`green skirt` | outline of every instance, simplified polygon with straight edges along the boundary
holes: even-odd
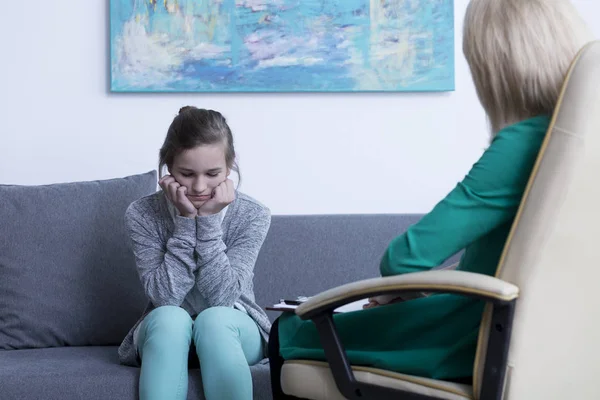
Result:
[[[440,294],[424,298],[349,313],[335,314],[334,319],[337,330],[351,364],[376,368],[412,375],[442,380],[452,380],[472,377],[478,334],[484,303],[456,295]],[[285,360],[304,359],[326,361],[315,325],[310,321],[303,321],[294,314],[286,313],[280,317],[279,325],[280,353]]]

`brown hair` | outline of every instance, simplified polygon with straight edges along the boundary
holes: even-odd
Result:
[[[159,176],[162,177],[162,171],[165,165],[169,168],[173,165],[175,157],[184,150],[192,149],[198,146],[222,143],[225,145],[225,157],[227,167],[234,171],[240,176],[239,168],[237,164],[232,133],[228,125],[226,120],[221,113],[212,110],[202,109],[191,106],[186,106],[179,109],[179,114],[175,117],[170,126],[163,144],[159,152]]]

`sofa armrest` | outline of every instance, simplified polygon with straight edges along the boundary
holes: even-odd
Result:
[[[434,270],[395,276],[370,279],[351,283],[331,289],[314,296],[294,310],[299,317],[306,320],[324,312],[331,311],[343,305],[359,300],[380,295],[421,292],[436,293],[455,293],[477,298],[496,304],[504,304],[517,300],[519,293],[518,287],[494,277],[470,272],[450,270]]]

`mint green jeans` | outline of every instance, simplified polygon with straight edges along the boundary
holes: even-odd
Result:
[[[172,306],[163,306],[151,311],[142,322],[136,340],[141,361],[141,371],[139,383],[140,400],[183,400],[187,399],[188,381],[188,356],[193,339],[200,363],[205,399],[210,400],[249,400],[253,399],[252,382],[249,366],[263,359],[263,347],[262,338],[256,323],[244,312],[229,307],[212,307],[200,313],[194,321],[183,308]]]

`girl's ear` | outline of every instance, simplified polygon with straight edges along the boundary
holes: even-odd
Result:
[[[229,177],[231,172],[231,169],[229,168],[227,168],[226,173],[226,177]]]

